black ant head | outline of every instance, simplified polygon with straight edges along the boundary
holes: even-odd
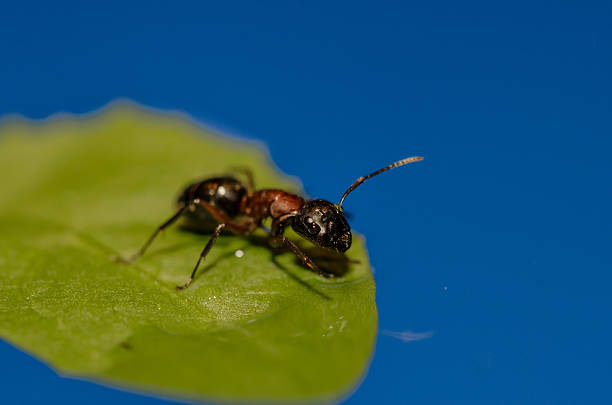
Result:
[[[296,233],[315,244],[319,246],[332,249],[341,252],[345,252],[350,248],[352,241],[352,236],[349,224],[346,220],[342,211],[334,204],[328,201],[315,199],[305,202],[298,214],[292,218],[291,226]]]

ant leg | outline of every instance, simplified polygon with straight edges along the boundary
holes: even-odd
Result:
[[[248,194],[251,195],[255,189],[254,182],[254,177],[252,172],[250,168],[243,166],[240,166],[236,167],[232,167],[231,170],[243,173],[247,179],[247,184]]]
[[[199,199],[194,199],[192,204],[198,204],[209,212],[219,223],[223,223],[229,229],[236,233],[246,235],[252,233],[256,226],[250,222],[236,223],[232,222],[232,219],[226,214],[207,202]]]
[[[179,290],[187,288],[192,282],[200,264],[205,258],[211,249],[221,232],[226,226],[225,222],[218,224],[209,240],[201,253],[199,258],[192,272],[190,277],[184,285],[175,287]]]
[[[326,278],[333,278],[334,274],[325,272],[318,267],[297,245],[284,236],[280,235],[275,236],[271,235],[271,240],[273,247],[277,247],[281,245],[284,245],[290,248],[293,253],[297,256],[308,269]]]
[[[117,257],[115,260],[122,263],[130,263],[136,260],[142,256],[159,233],[172,224],[184,213],[187,207],[188,206],[184,205],[169,219],[157,228],[154,232],[140,249],[137,253],[126,259],[126,258]]]

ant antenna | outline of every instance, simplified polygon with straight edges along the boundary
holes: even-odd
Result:
[[[342,210],[342,204],[346,197],[356,188],[360,185],[366,180],[388,170],[410,163],[419,161],[423,160],[423,157],[416,156],[403,159],[380,169],[364,177],[359,178],[346,190],[341,199],[338,205],[338,209]]]

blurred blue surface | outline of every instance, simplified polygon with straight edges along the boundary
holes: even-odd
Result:
[[[185,111],[197,119],[267,143],[274,161],[285,172],[300,177],[309,195],[336,201],[355,178],[405,156],[419,154],[427,160],[380,176],[353,192],[344,206],[355,215],[351,225],[366,236],[377,283],[381,331],[368,377],[346,403],[483,404],[612,403],[608,384],[612,380],[611,271],[612,144],[611,73],[612,7],[610,2],[465,2],[437,1],[410,5],[405,2],[193,2],[19,2],[0,4],[0,116],[12,112],[39,119],[59,111],[90,112],[121,96],[153,107]],[[165,402],[59,377],[44,365],[6,344],[0,343],[2,403],[111,403],[148,404]],[[434,332],[430,338],[405,342],[388,334],[407,332]]]

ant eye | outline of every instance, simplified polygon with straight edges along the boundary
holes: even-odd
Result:
[[[320,226],[315,223],[311,223],[307,228],[308,233],[312,235],[314,235],[318,234],[320,230]]]
[[[312,217],[307,217],[305,218],[304,219],[304,223],[306,230],[310,235],[314,235],[318,234],[320,230],[320,225],[316,224]]]

